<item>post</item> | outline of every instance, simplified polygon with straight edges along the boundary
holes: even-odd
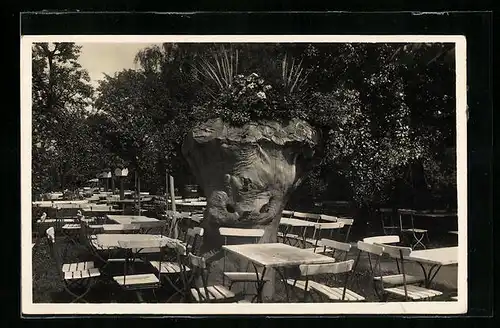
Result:
[[[138,210],[139,214],[137,215],[141,215],[141,204],[140,187],[140,178],[138,174],[137,179],[137,185],[138,201]]]
[[[124,198],[124,181],[123,177],[120,176],[119,178],[120,180],[120,200],[123,200]]]
[[[111,179],[111,185],[112,193],[114,196],[115,192],[115,178],[112,174]]]
[[[169,177],[168,170],[166,170],[165,187],[165,199],[166,205],[165,203],[166,214],[168,210],[168,200],[169,190],[168,186],[169,182]]]
[[[174,212],[174,216],[172,219],[172,225],[174,229],[172,238],[176,239],[178,238],[177,219],[177,218],[175,215],[176,210],[175,201],[175,197],[174,180],[173,176],[169,175],[170,191],[172,206],[172,211]]]

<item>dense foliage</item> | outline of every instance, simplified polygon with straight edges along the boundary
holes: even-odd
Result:
[[[50,175],[47,170],[56,168],[75,181],[93,177],[90,171],[123,165],[141,173],[143,186],[153,191],[164,186],[166,169],[172,172],[180,185],[194,182],[180,151],[183,135],[197,122],[216,116],[235,124],[244,124],[250,120],[263,119],[285,120],[294,117],[302,118],[321,129],[325,138],[324,157],[295,195],[323,199],[345,199],[367,204],[392,201],[413,205],[439,201],[454,205],[456,198],[454,47],[448,44],[360,44],[165,44],[144,49],[136,55],[140,70],[124,70],[102,80],[97,88],[94,102],[83,70],[77,65],[78,47],[72,44],[56,45],[60,50],[53,53],[45,46],[37,45],[33,54],[34,119],[40,127],[34,131],[34,145],[41,145],[34,153],[34,180],[40,188],[55,188],[54,184],[41,181]],[[48,84],[50,66],[71,68],[55,70],[56,74],[67,74],[66,78]],[[60,90],[79,95],[66,99],[57,95]],[[42,126],[68,132],[64,136],[54,131],[42,132]],[[60,147],[65,147],[63,158],[56,155]],[[63,146],[61,142],[69,137],[72,141]],[[84,111],[91,104],[95,112]],[[50,64],[53,55],[61,58]],[[63,112],[68,118],[64,121],[59,117]],[[58,121],[44,121],[45,117]],[[409,198],[398,199],[401,194]]]

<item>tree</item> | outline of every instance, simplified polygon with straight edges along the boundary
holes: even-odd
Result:
[[[92,170],[93,156],[96,152],[94,148],[100,146],[95,143],[90,131],[86,127],[84,123],[87,113],[92,103],[93,89],[89,82],[89,77],[87,71],[83,70],[78,62],[80,48],[73,43],[37,43],[33,45],[32,60],[32,80],[33,90],[32,94],[33,136],[33,191],[42,192],[57,188],[63,188],[73,186]]]

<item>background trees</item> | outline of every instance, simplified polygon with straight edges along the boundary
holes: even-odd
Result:
[[[436,202],[456,207],[455,110],[455,69],[453,44],[224,44],[167,44],[141,50],[137,55],[138,70],[126,70],[104,78],[93,94],[86,75],[77,62],[79,48],[72,44],[36,45],[33,53],[34,177],[37,188],[49,188],[79,181],[92,172],[123,165],[140,172],[142,186],[154,192],[163,189],[166,169],[174,174],[179,185],[195,182],[180,152],[183,136],[195,123],[215,113],[209,102],[221,97],[209,85],[200,68],[200,62],[214,63],[214,56],[224,51],[239,55],[235,73],[247,75],[255,73],[277,89],[283,88],[282,70],[284,57],[303,68],[302,76],[307,78],[296,98],[282,100],[295,102],[293,117],[298,115],[321,128],[325,137],[324,157],[291,200],[311,203],[313,199],[352,200],[365,205],[391,201],[396,206],[433,206]],[[274,112],[268,106],[261,115],[278,117],[291,114]],[[232,111],[244,113],[237,105]]]
[[[33,128],[32,170],[34,194],[49,190],[70,188],[89,179],[88,175],[99,165],[97,158],[100,152],[100,145],[93,136],[93,132],[88,125],[86,121],[92,110],[93,91],[88,74],[78,63],[80,48],[72,43],[36,43],[33,48],[32,74]]]

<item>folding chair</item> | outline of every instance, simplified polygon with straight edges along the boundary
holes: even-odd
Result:
[[[361,301],[365,301],[364,297],[347,288],[349,281],[350,275],[352,271],[354,260],[348,260],[348,261],[320,264],[304,264],[299,266],[300,276],[304,280],[292,279],[286,279],[288,284],[296,288],[301,289],[304,293],[304,297],[303,301],[307,301],[308,296],[311,296],[310,291],[312,290],[332,301],[346,301],[350,302]],[[344,280],[342,286],[336,286],[334,287],[319,283],[311,279],[311,277],[325,274],[334,275],[344,274]]]
[[[288,241],[290,245],[296,246],[302,242],[302,248],[306,247],[306,241],[307,232],[309,231],[309,227],[300,227],[299,234],[290,233],[286,233],[286,241],[283,233],[278,233],[278,237],[284,238],[283,241],[284,242]],[[293,212],[293,217],[291,218],[298,219],[318,223],[320,219],[320,215],[318,214],[307,213],[299,212]],[[299,227],[287,227],[287,229],[291,230],[294,228],[299,228]],[[292,240],[296,242],[292,245],[291,242]]]
[[[316,250],[317,246],[322,246],[318,244],[318,243],[321,238],[324,231],[328,231],[332,232],[333,230],[340,229],[344,226],[344,224],[340,222],[332,222],[328,223],[316,223],[314,227],[314,230],[312,238],[305,238],[305,242],[306,242],[312,245]],[[319,248],[317,252],[321,253],[321,248]]]
[[[192,300],[197,303],[238,303],[242,301],[242,295],[237,295],[222,285],[208,285],[209,267],[204,258],[193,254],[189,252],[188,257],[193,276],[193,286],[190,291],[191,291]],[[197,286],[200,281],[201,286]],[[245,300],[241,303],[247,303]]]
[[[392,208],[380,208],[378,212],[379,212],[381,222],[382,230],[385,236],[386,235],[392,235],[395,233],[400,231],[400,226],[398,226],[394,217],[394,213]]]
[[[425,249],[426,249],[426,245],[424,244],[423,239],[426,238],[428,243],[429,241],[428,230],[425,229],[415,228],[414,221],[414,215],[415,211],[411,210],[403,209],[399,209],[398,212],[400,224],[400,229],[402,236],[410,235],[411,241],[408,242],[409,248],[416,249],[418,245]]]
[[[230,291],[234,283],[253,283],[257,284],[263,281],[269,282],[269,278],[266,277],[262,280],[261,272],[225,272],[226,262],[226,256],[223,256],[223,277],[222,283],[225,284],[226,278],[229,282],[229,289]],[[264,234],[264,229],[248,229],[228,228],[222,227],[218,229],[220,233],[224,238],[224,245],[227,245],[227,237],[238,237],[243,238],[250,239],[251,243],[257,243]]]
[[[354,219],[345,217],[340,217],[336,219],[338,223],[343,223],[343,227],[342,227],[336,231],[338,231],[337,238],[343,242],[347,242],[349,238],[352,225],[354,224]]]
[[[132,265],[135,263],[137,258],[141,258],[143,263],[147,263],[147,257],[151,254],[150,252],[146,253],[142,252],[143,249],[148,249],[155,248],[159,249],[159,268],[163,264],[161,263],[167,242],[167,239],[152,239],[148,240],[133,241],[121,240],[118,241],[119,247],[125,251],[126,255],[124,265],[123,275],[113,276],[113,280],[125,291],[134,291],[139,301],[143,301],[142,297],[138,292],[152,289],[153,295],[155,290],[161,286],[160,275],[158,271],[155,273],[147,273],[135,274]]]
[[[404,247],[388,245],[383,245],[384,253],[396,261],[399,273],[395,275],[381,277],[380,279],[383,283],[393,285],[390,287],[383,286],[383,291],[388,294],[397,297],[404,297],[405,301],[412,300],[410,301],[427,300],[443,294],[442,292],[415,285],[413,284],[417,283],[421,284],[424,280],[424,278],[408,275],[405,271],[405,258],[409,256],[412,250],[410,247]]]
[[[65,291],[74,298],[71,302],[72,303],[79,301],[87,302],[84,298],[88,293],[90,291],[96,280],[101,274],[99,269],[95,267],[93,261],[84,262],[68,263],[62,264],[61,253],[56,243],[54,227],[51,227],[46,230],[47,241],[50,249],[50,252],[56,264],[58,274],[64,285]]]
[[[350,251],[352,247],[351,244],[347,243],[340,242],[333,240],[327,239],[321,238],[323,239],[318,240],[317,244],[312,248],[305,249],[316,253],[330,256],[337,261],[346,261]]]
[[[199,254],[198,253],[201,246],[202,240],[204,233],[204,229],[200,227],[195,227],[193,228],[189,228],[186,232],[182,242],[181,240],[181,245],[185,246],[187,250],[187,253]]]

